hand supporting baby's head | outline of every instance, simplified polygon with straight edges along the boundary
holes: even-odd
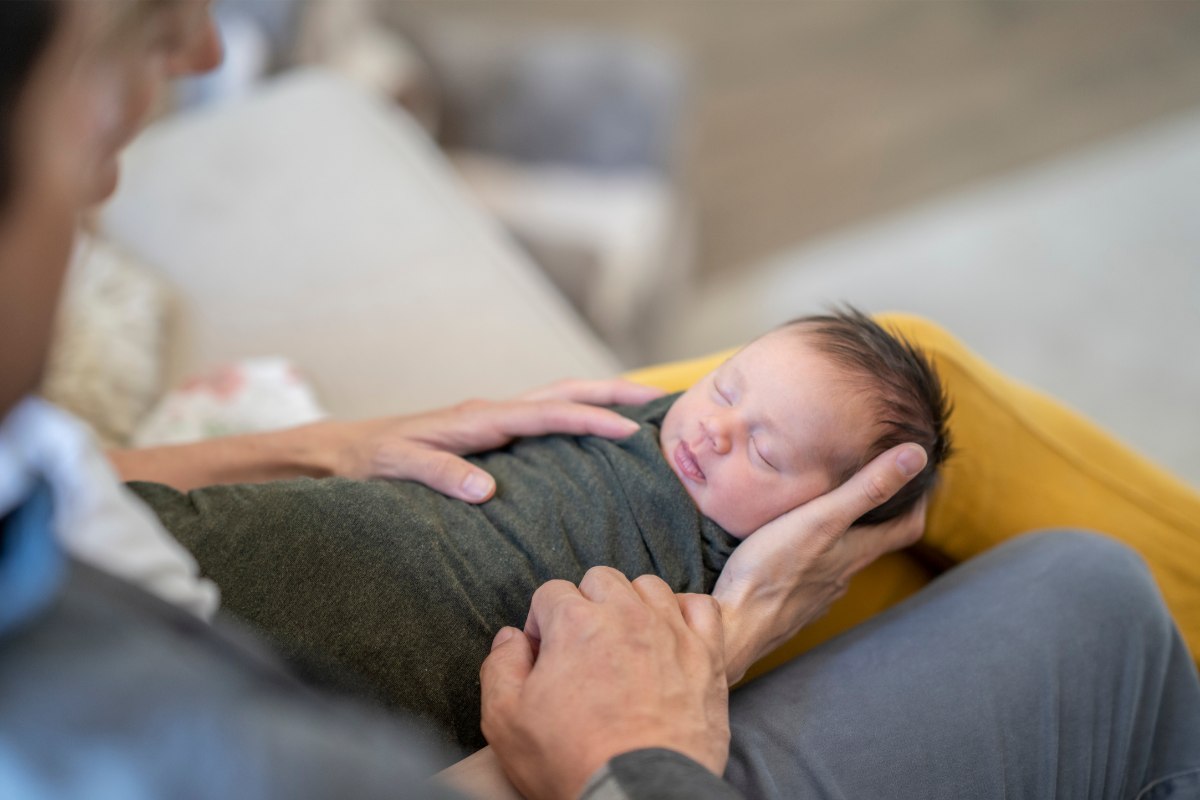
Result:
[[[927,466],[898,494],[860,519],[861,523],[877,523],[903,514],[934,486],[939,466],[951,453],[947,421],[950,406],[934,369],[920,351],[858,311],[850,309],[826,315],[805,317],[786,324],[752,342],[678,398],[663,421],[660,443],[664,456],[702,512],[736,537],[744,537],[781,514],[842,484],[876,456],[903,442],[917,442],[929,456]]]

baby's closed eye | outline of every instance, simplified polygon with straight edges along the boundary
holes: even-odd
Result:
[[[765,447],[760,447],[756,439],[752,437],[750,441],[751,448],[754,454],[761,463],[771,470],[778,471],[767,454]]]

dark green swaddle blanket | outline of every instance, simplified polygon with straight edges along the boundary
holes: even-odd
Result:
[[[477,506],[450,499],[411,481],[303,479],[260,484],[209,487],[184,494],[156,483],[131,484],[222,590],[224,609],[264,633],[287,656],[300,662],[315,657],[356,674],[379,702],[425,717],[465,749],[482,747],[478,671],[496,631],[504,625],[523,626],[534,589],[552,577],[578,582],[589,567],[608,564],[630,577],[657,573],[676,591],[709,592],[737,540],[700,514],[659,451],[659,426],[675,396],[638,407],[616,409],[643,424],[637,434],[618,442],[592,437],[552,436],[525,440],[471,459],[495,476],[498,491],[490,502]]]

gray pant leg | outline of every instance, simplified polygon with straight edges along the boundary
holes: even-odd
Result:
[[[1134,552],[1110,539],[1090,534],[1059,532],[1022,536],[945,574],[921,593],[883,615],[734,693],[731,703],[733,746],[727,778],[751,798],[939,798],[1009,797],[1134,798],[1148,788],[1144,797],[1200,797],[1200,679],[1147,571]]]

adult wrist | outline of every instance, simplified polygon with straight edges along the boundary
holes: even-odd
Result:
[[[702,765],[680,752],[664,748],[644,748],[626,752],[613,757],[590,777],[580,795],[578,800],[639,800],[643,798],[659,800],[738,800],[742,796],[728,784]]]
[[[755,625],[741,614],[736,624],[731,624],[732,615],[723,611],[726,636],[724,646],[727,682],[731,687],[741,680],[763,651],[760,637],[764,636],[766,632],[754,631]]]
[[[274,458],[283,471],[296,475],[318,478],[327,477],[339,474],[339,459],[341,455],[334,441],[324,434],[331,423],[317,422],[297,427],[280,430],[263,435],[271,438],[268,445]]]

